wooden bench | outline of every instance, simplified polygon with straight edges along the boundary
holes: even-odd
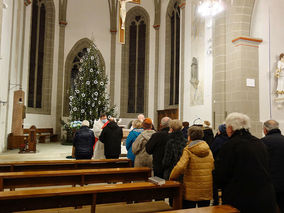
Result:
[[[78,185],[83,186],[87,184],[100,183],[114,183],[119,182],[142,181],[147,181],[151,174],[151,169],[146,167],[142,167],[140,168],[118,168],[96,169],[74,170],[48,171],[40,171],[18,172],[14,172],[0,173],[0,191],[3,191],[5,189],[9,189],[13,190],[18,188],[35,187],[51,186],[66,185],[71,185],[75,186]]]
[[[239,213],[241,212],[237,209],[232,207],[233,206],[225,205],[221,205],[217,206],[213,206],[197,208],[189,209],[180,210],[168,211],[162,213]]]
[[[166,184],[159,186],[149,182],[140,182],[124,184],[117,184],[101,185],[81,187],[56,188],[14,191],[0,192],[0,204],[2,212],[10,212],[31,210],[44,209],[68,207],[88,205],[92,205],[91,212],[95,212],[96,204],[123,202],[142,201],[152,199],[156,199],[173,198],[173,209],[180,209],[182,206],[182,192],[181,183],[174,181],[166,181]]]
[[[48,137],[50,140],[50,142],[54,142],[58,141],[57,134],[56,136],[53,132],[53,128],[37,128],[36,131],[36,133],[39,137],[39,143],[45,143],[46,138]],[[24,129],[24,134],[29,134],[29,129]]]
[[[60,170],[83,169],[87,169],[110,168],[122,168],[131,167],[132,165],[131,160],[127,159],[100,159],[98,160],[59,160],[37,161],[22,161],[6,162],[0,163],[0,172],[14,172],[35,171],[39,171]]]

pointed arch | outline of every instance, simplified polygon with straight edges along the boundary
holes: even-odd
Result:
[[[149,15],[145,9],[139,6],[137,6],[130,9],[127,13],[125,24],[126,27],[125,32],[126,43],[122,48],[122,55],[121,59],[122,65],[121,70],[121,92],[120,117],[134,117],[143,112],[146,116],[148,112],[148,107],[149,77],[149,33],[150,19]]]
[[[74,75],[76,71],[76,69],[79,69],[80,63],[80,59],[86,52],[88,47],[93,43],[90,39],[86,38],[82,38],[74,44],[74,45],[70,51],[66,58],[65,66],[64,83],[64,95],[63,116],[69,116],[69,97],[70,89],[72,86],[72,75]],[[98,49],[97,51],[97,55],[98,53],[101,63],[102,67],[105,68],[105,62],[103,57],[100,51]]]
[[[27,113],[50,114],[51,112],[51,106],[52,84],[53,67],[54,47],[55,19],[55,6],[53,0],[41,0],[43,1],[34,0],[32,4],[31,27],[30,57],[29,62],[28,95],[28,104]]]

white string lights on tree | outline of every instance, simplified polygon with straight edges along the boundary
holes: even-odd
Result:
[[[203,0],[199,2],[201,3],[200,4],[198,8],[198,13],[205,17],[211,16],[211,17],[216,15],[224,10],[224,8],[223,4],[221,0]]]

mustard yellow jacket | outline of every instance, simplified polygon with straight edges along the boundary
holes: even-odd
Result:
[[[182,156],[177,164],[172,171],[170,176],[170,180],[176,179],[182,174],[184,174],[183,181],[183,187],[184,191],[183,195],[185,200],[196,201],[207,200],[211,200],[213,191],[212,186],[212,171],[214,168],[214,161],[213,156],[209,147],[205,141],[198,140],[190,142],[184,149]]]

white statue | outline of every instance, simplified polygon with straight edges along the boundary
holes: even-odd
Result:
[[[284,97],[284,53],[281,53],[279,58],[280,60],[278,61],[276,73],[275,75],[277,79],[278,77],[278,82],[276,92],[278,95],[278,97]]]
[[[120,0],[120,15],[122,22],[121,29],[125,29],[125,25],[126,11],[126,4],[127,2],[131,2],[133,0]]]

